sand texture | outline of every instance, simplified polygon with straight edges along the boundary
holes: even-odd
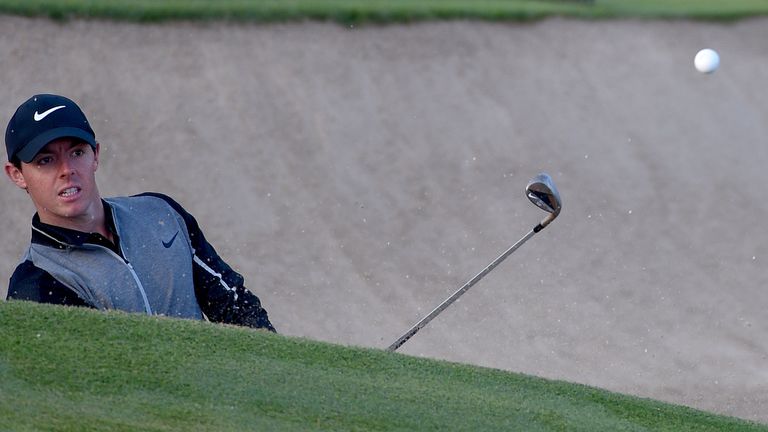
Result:
[[[189,24],[142,25],[95,21],[58,22],[0,16],[0,111],[3,128],[18,104],[34,93],[55,92],[76,99],[89,117],[103,148],[97,177],[104,197],[154,191],[170,194],[194,214],[219,253],[246,277],[247,286],[259,295],[280,333],[349,345],[384,348],[536,225],[545,215],[522,194],[527,180],[541,170],[551,173],[565,202],[561,215],[401,348],[401,352],[566,380],[768,423],[768,236],[762,223],[768,216],[768,19],[722,24],[679,21],[579,21],[556,19],[526,24],[459,22],[353,27],[319,23],[268,25]],[[26,195],[7,180],[1,182],[0,293],[29,240],[33,208]],[[706,46],[721,52],[721,68],[711,76],[698,73],[692,65],[695,53]]]

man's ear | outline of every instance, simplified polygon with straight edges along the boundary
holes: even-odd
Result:
[[[93,147],[94,157],[94,171],[96,171],[98,167],[99,161],[100,147],[100,143],[97,142],[94,148]]]
[[[6,162],[4,166],[6,175],[8,176],[10,180],[14,182],[19,188],[26,190],[27,186],[22,171],[10,162]]]

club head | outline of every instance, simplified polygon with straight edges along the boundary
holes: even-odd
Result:
[[[533,204],[550,214],[550,216],[545,221],[544,226],[550,222],[560,213],[562,206],[560,195],[551,177],[545,173],[540,173],[530,180],[526,188],[526,195]]]

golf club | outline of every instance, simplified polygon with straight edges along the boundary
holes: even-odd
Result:
[[[545,173],[540,173],[528,182],[526,189],[526,195],[532,203],[549,214],[529,232],[479,273],[467,282],[458,290],[417,323],[387,348],[388,351],[395,351],[439,314],[455,301],[536,233],[548,226],[559,214],[562,206],[560,196],[551,177]]]

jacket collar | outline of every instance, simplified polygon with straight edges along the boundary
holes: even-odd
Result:
[[[95,233],[88,233],[61,227],[44,223],[40,221],[39,214],[35,213],[32,220],[32,242],[34,243],[62,249],[81,246],[85,243],[93,243]],[[111,207],[106,201],[102,200],[102,204],[104,209],[106,229],[117,238],[117,230],[115,224]]]

